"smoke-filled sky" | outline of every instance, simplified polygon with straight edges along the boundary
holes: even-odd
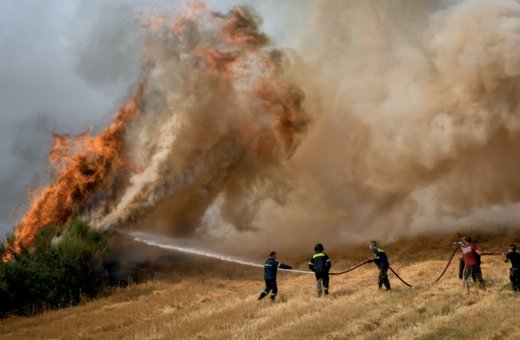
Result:
[[[128,95],[130,86],[137,81],[140,74],[143,43],[136,37],[139,32],[138,15],[145,8],[170,9],[183,3],[182,1],[112,1],[108,3],[104,1],[47,1],[43,4],[37,1],[18,1],[0,2],[0,102],[0,116],[2,120],[0,127],[0,192],[0,235],[12,230],[15,224],[11,213],[19,206],[28,203],[25,192],[27,188],[34,188],[38,183],[47,181],[48,169],[47,157],[52,143],[50,133],[76,135],[93,125],[96,131],[110,123],[110,115]],[[265,26],[277,40],[284,40],[285,33],[283,28],[297,25],[297,21],[289,26],[282,19],[292,11],[287,4],[280,4],[271,16],[274,20]],[[215,8],[224,11],[234,5],[234,1],[209,1]],[[258,10],[270,11],[264,4]]]
[[[43,7],[29,1],[5,2],[0,5],[0,104],[1,116],[0,217],[2,233],[14,227],[11,211],[22,203],[27,211],[25,188],[49,184],[47,156],[52,145],[51,133],[76,135],[93,125],[92,137],[112,123],[111,113],[133,96],[137,114],[121,127],[122,166],[108,169],[105,176],[72,203],[70,215],[79,214],[100,228],[121,227],[210,240],[241,249],[281,247],[296,249],[321,241],[335,246],[347,239],[379,238],[390,241],[408,233],[472,226],[514,225],[518,220],[520,185],[518,145],[520,122],[520,3],[512,0],[489,1],[470,0],[433,2],[415,1],[388,2],[288,1],[237,3],[231,1],[185,2],[46,2]],[[87,156],[98,160],[95,147],[85,147]],[[81,140],[82,145],[99,145],[90,140]]]

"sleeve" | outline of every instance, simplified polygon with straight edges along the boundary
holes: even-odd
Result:
[[[331,261],[329,257],[327,257],[329,256],[325,254],[325,257],[327,270],[330,270],[331,266]]]
[[[309,269],[314,272],[315,271],[314,262],[314,258],[311,258],[310,262],[309,263]]]
[[[377,265],[378,264],[382,261],[381,260],[377,250],[374,250],[374,261]]]
[[[282,263],[278,263],[278,268],[283,269],[292,269],[292,267]]]
[[[508,260],[511,259],[510,253],[511,254],[510,252],[506,254],[506,257]]]

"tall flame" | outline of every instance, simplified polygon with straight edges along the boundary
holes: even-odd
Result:
[[[88,131],[77,137],[53,135],[54,144],[51,149],[49,158],[52,168],[55,173],[51,183],[47,188],[30,192],[30,208],[17,226],[15,235],[17,240],[17,245],[32,246],[35,235],[39,229],[46,225],[62,226],[78,213],[78,207],[84,207],[89,197],[96,192],[110,190],[116,183],[116,178],[120,178],[131,168],[127,161],[124,149],[124,132],[129,123],[137,117],[146,82],[143,80],[133,97],[116,112],[114,122],[99,135],[94,137]]]
[[[90,136],[90,130],[77,137],[53,136],[54,142],[50,155],[52,182],[47,188],[30,192],[30,208],[17,226],[16,237],[18,245],[32,246],[37,230],[48,224],[64,227],[68,221],[88,209],[87,217],[98,227],[107,228],[115,224],[127,223],[169,198],[192,203],[195,207],[178,210],[196,210],[190,216],[196,225],[202,214],[232,178],[232,174],[241,164],[252,163],[256,157],[276,159],[291,156],[304,134],[308,120],[302,107],[303,92],[282,79],[281,52],[264,50],[270,39],[258,30],[257,18],[245,9],[235,8],[225,15],[213,12],[200,2],[191,2],[172,16],[157,16],[152,13],[143,13],[142,22],[149,41],[145,54],[149,71],[132,98],[116,112],[114,122],[97,136]],[[96,201],[96,195],[112,192],[109,200]]]

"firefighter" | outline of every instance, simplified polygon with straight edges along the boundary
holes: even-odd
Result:
[[[325,295],[328,295],[329,283],[329,271],[331,267],[331,261],[328,256],[324,251],[322,244],[316,244],[314,248],[315,253],[309,263],[309,269],[314,272],[317,280],[317,285],[318,297],[321,297],[322,293],[322,284],[323,286]]]
[[[378,267],[379,271],[378,280],[378,286],[381,291],[383,283],[387,291],[391,290],[390,283],[388,277],[388,270],[390,266],[387,255],[383,249],[377,247],[377,241],[370,241],[370,247],[375,255],[374,259],[370,259],[368,263],[374,262]]]
[[[258,300],[261,300],[271,292],[270,300],[274,302],[278,291],[276,279],[277,271],[278,268],[285,269],[292,269],[292,267],[276,261],[276,252],[271,252],[267,260],[264,265],[264,279],[266,284],[266,288],[259,296]]]
[[[511,261],[512,267],[510,270],[510,279],[512,286],[513,292],[520,292],[520,254],[516,252],[517,248],[516,244],[511,244],[509,247],[509,252],[506,254],[502,253],[504,261],[505,262]]]

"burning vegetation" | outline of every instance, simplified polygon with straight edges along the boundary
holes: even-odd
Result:
[[[447,221],[460,228],[478,213],[496,225],[496,206],[508,213],[520,201],[519,156],[515,151],[520,139],[518,101],[520,55],[516,51],[520,21],[520,5],[508,0],[493,1],[467,0],[448,5],[402,1],[398,4],[376,3],[311,2],[305,10],[309,18],[302,30],[294,33],[292,48],[274,48],[273,39],[261,30],[262,18],[250,7],[234,7],[225,13],[216,12],[201,2],[192,1],[169,12],[142,11],[139,19],[144,46],[141,79],[129,101],[115,113],[114,122],[98,135],[55,136],[50,156],[50,184],[30,192],[30,205],[15,229],[18,242],[30,246],[38,229],[49,223],[61,229],[78,215],[99,229],[118,227],[164,233],[170,236],[223,239],[238,252],[260,252],[266,243],[256,242],[258,235],[270,240],[268,244],[299,252],[307,243],[325,242],[338,245],[345,238],[367,239],[375,233],[392,241],[412,230],[419,232],[439,228],[440,221]],[[281,237],[268,238],[273,232]]]
[[[126,158],[126,154],[124,150],[124,131],[127,126],[138,114],[145,83],[142,83],[132,99],[115,114],[115,122],[107,128],[98,136],[90,136],[89,131],[78,137],[58,136],[53,136],[54,144],[51,150],[49,158],[52,168],[52,182],[47,188],[39,189],[30,192],[31,203],[30,208],[17,226],[16,233],[16,249],[21,250],[20,245],[31,247],[34,243],[34,239],[42,227],[48,225],[60,228],[77,216],[86,205],[93,194],[117,189],[127,174],[132,169]]]
[[[245,166],[252,166],[260,161],[266,165],[291,156],[306,130],[308,119],[302,106],[303,93],[297,86],[282,79],[284,58],[280,51],[265,49],[270,39],[259,31],[259,18],[244,8],[234,8],[227,14],[213,13],[203,3],[191,2],[171,16],[159,16],[151,12],[142,13],[142,25],[149,43],[145,55],[145,75],[133,97],[115,113],[114,122],[96,137],[88,131],[77,137],[53,136],[54,144],[50,152],[51,182],[48,187],[39,188],[30,192],[30,207],[16,228],[17,247],[33,245],[35,236],[44,225],[52,225],[61,229],[77,216],[82,216],[99,228],[129,223],[167,199],[176,201],[178,206],[171,214],[178,224],[197,225],[205,210],[233,179],[233,173]],[[183,232],[192,233],[193,228]]]

